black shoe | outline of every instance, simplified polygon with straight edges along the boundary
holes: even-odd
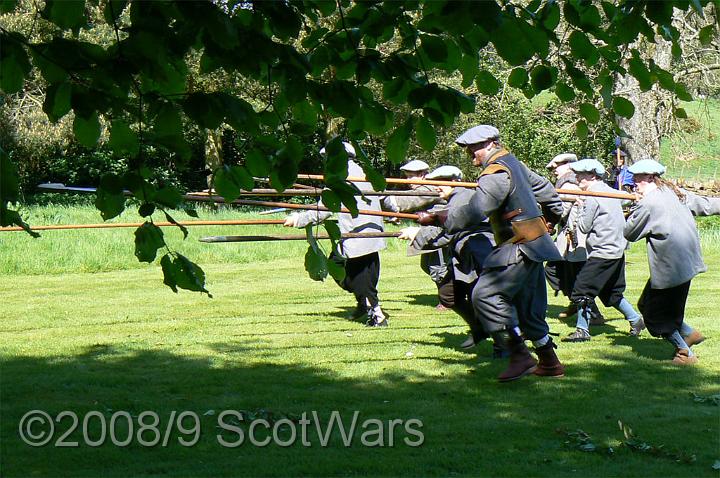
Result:
[[[372,309],[368,313],[368,319],[365,326],[374,327],[388,327],[388,316],[378,305]]]
[[[591,339],[589,332],[583,329],[577,328],[575,332],[561,339],[561,341],[566,342],[579,342],[590,341]]]
[[[355,320],[359,319],[363,317],[367,317],[368,313],[368,308],[365,306],[358,303],[353,311],[349,314],[344,317],[348,320]]]
[[[389,324],[387,318],[382,318],[381,320],[377,319],[379,318],[374,316],[369,318],[365,325],[369,327],[388,327]]]

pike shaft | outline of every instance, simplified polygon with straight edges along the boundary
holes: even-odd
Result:
[[[407,184],[428,185],[471,188],[473,189],[477,187],[477,183],[434,180],[423,180],[396,178],[386,178],[387,184]],[[626,193],[609,193],[590,191],[584,191],[557,189],[558,194],[578,196],[587,196],[634,200],[636,199],[634,195]],[[297,178],[301,179],[324,180],[324,175],[299,174]],[[367,182],[368,180],[363,177],[349,177],[345,180],[353,182]]]
[[[238,236],[212,236],[200,238],[199,241],[209,243],[245,242],[285,241],[292,240],[307,240],[307,234],[298,234],[296,235],[277,236],[275,235],[260,235]],[[379,238],[398,237],[401,232],[372,232],[368,233],[345,233],[340,236],[344,239],[357,238]],[[327,234],[315,236],[316,239],[331,239]]]
[[[234,204],[268,207],[275,208],[284,207],[289,209],[308,210],[312,211],[333,212],[326,207],[315,205],[305,205],[283,202],[261,201],[237,199],[229,203]],[[366,210],[361,209],[357,212],[362,215],[389,217],[396,217],[414,220],[418,218],[418,214],[388,212],[384,211]],[[213,202],[224,203],[225,201],[221,196],[200,196],[188,195],[186,199],[195,201],[206,202]],[[340,208],[340,213],[350,213],[350,211],[344,208]]]
[[[44,225],[31,227],[31,230],[57,230],[80,229],[126,228],[142,226],[145,223],[99,223],[97,224],[78,224],[56,225]],[[283,224],[285,220],[279,219],[260,219],[256,220],[237,220],[215,221],[200,221],[178,222],[178,224],[186,227],[195,226],[220,225],[255,225],[278,224]],[[0,227],[0,232],[23,231],[22,227]],[[175,226],[175,224],[170,222],[154,222],[153,224],[160,227],[164,227]]]

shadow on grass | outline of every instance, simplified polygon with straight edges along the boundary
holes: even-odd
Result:
[[[636,354],[617,352],[598,362],[571,365],[564,379],[547,379],[531,376],[512,384],[497,384],[494,379],[507,363],[483,358],[483,352],[490,356],[489,342],[480,345],[472,354],[439,358],[421,343],[412,360],[428,361],[421,369],[406,368],[407,357],[337,356],[328,345],[328,355],[311,365],[281,363],[289,347],[268,348],[263,339],[208,345],[217,353],[210,359],[150,350],[130,351],[98,343],[76,355],[49,358],[21,357],[7,358],[2,364],[2,476],[143,476],[434,475],[539,476],[614,475],[670,476],[677,474],[712,477],[710,463],[716,456],[717,419],[709,428],[706,409],[693,404],[690,398],[678,402],[678,390],[692,390],[696,383],[717,380],[702,368],[678,369],[660,362],[649,363],[643,358],[659,356],[658,341],[617,337],[618,345],[630,345]],[[82,445],[78,448],[30,447],[18,440],[18,423],[27,410],[44,410],[54,417],[64,409],[80,415],[80,425],[65,441],[83,441],[82,417],[90,411],[99,411],[109,421],[114,412],[124,410],[136,417],[146,409],[160,415],[159,429],[164,434],[172,411],[194,411],[199,418],[202,432],[199,442],[191,448],[182,447],[177,440],[182,434],[174,427],[167,446],[142,447],[136,440],[126,448],[106,444],[97,448]],[[217,441],[219,412],[226,409],[253,411],[263,417],[296,417],[316,411],[324,428],[333,410],[339,411],[348,428],[355,410],[360,416],[351,446],[345,447],[340,434],[334,433],[327,447],[321,447],[314,423],[308,426],[309,445],[253,447],[248,441],[248,427],[243,426],[246,440],[240,448],[223,448]],[[684,435],[683,448],[699,455],[697,465],[680,465],[664,459],[620,451],[613,457],[570,450],[556,428],[581,429],[598,434],[598,441],[611,434],[618,417],[637,424],[643,434],[674,437],[665,424],[679,416],[692,433]],[[359,437],[369,429],[362,424],[368,419],[382,420],[385,447],[363,448]],[[402,438],[416,439],[401,426],[390,428],[389,420],[421,419],[424,442],[419,448],[406,445]],[[346,364],[374,369],[369,375],[348,375]],[[454,346],[460,336],[441,332],[442,346]],[[55,438],[71,427],[70,419],[57,422]],[[94,440],[101,435],[98,419],[88,427]],[[598,383],[604,384],[600,401],[594,402]],[[128,436],[127,424],[123,420],[117,435]],[[368,341],[352,344],[357,349],[379,343]],[[238,440],[235,433],[223,433],[226,442]],[[246,354],[247,360],[229,360],[236,354]],[[394,434],[394,446],[387,446],[391,428]],[[378,441],[377,432],[368,439]],[[259,345],[262,354],[253,355]]]

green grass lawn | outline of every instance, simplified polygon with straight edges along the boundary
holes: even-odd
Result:
[[[591,343],[559,345],[558,353],[568,369],[564,379],[529,378],[503,385],[494,380],[506,363],[492,360],[489,342],[468,352],[457,349],[467,330],[453,312],[437,313],[435,286],[419,269],[417,257],[404,257],[404,245],[394,241],[382,255],[381,299],[392,323],[388,329],[371,329],[344,319],[354,300],[331,282],[312,282],[303,269],[304,243],[251,245],[196,243],[200,235],[238,233],[227,228],[192,228],[189,240],[172,243],[205,268],[213,298],[183,291],[177,295],[164,286],[159,265],[138,265],[132,254],[132,231],[47,232],[37,241],[20,234],[0,236],[0,344],[0,476],[154,476],[428,476],[587,476],[718,477],[713,465],[720,459],[720,380],[719,310],[720,252],[714,223],[704,223],[704,255],[710,270],[693,281],[686,318],[710,338],[696,348],[701,363],[692,369],[670,366],[671,345],[645,334],[637,340],[627,335],[628,325],[614,310],[603,310],[610,322],[594,329]],[[180,446],[178,429],[171,430],[167,446],[144,447],[135,438],[130,446],[69,447],[29,447],[18,438],[19,418],[34,408],[56,416],[65,409],[78,413],[82,422],[65,440],[83,442],[82,416],[97,410],[108,422],[115,412],[126,410],[136,419],[143,410],[157,412],[163,434],[172,411],[194,411],[200,419],[201,437],[193,447]],[[359,412],[358,427],[348,448],[337,432],[323,448],[312,425],[308,430],[309,445],[253,447],[248,440],[249,426],[243,425],[246,443],[235,449],[218,444],[218,414],[224,410],[243,410],[272,421],[315,411],[324,425],[335,410],[349,423],[355,411]],[[644,245],[636,243],[628,253],[628,297],[634,304],[648,276]],[[397,426],[393,446],[389,446],[389,420],[422,420],[423,445],[407,446],[402,438],[416,439]],[[367,419],[383,420],[385,447],[363,447],[361,425]],[[641,443],[667,451],[655,454],[624,447],[618,420],[630,426]],[[582,451],[570,433],[579,430],[589,434],[598,451]],[[550,318],[551,331],[562,336],[572,331],[572,324]],[[551,296],[548,316],[555,317],[566,301]],[[55,440],[72,425],[68,417],[56,425]],[[83,212],[68,208],[63,219],[83,220]],[[93,440],[101,433],[97,416],[88,428]],[[121,419],[115,431],[120,438],[127,435],[128,427]],[[290,427],[280,430],[280,438],[289,438]],[[238,437],[224,432],[226,442]],[[677,462],[692,455],[693,463]],[[291,232],[267,227],[262,231]]]
[[[703,182],[710,181],[720,181],[720,99],[707,99],[682,104],[688,115],[688,120],[680,120],[678,130],[662,141],[660,154],[662,163],[668,167],[667,175],[672,178]]]

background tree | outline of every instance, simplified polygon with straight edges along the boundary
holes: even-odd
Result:
[[[376,190],[386,185],[360,146],[385,138],[383,154],[394,165],[405,160],[413,140],[425,151],[435,150],[439,132],[451,128],[461,114],[476,113],[476,99],[464,90],[474,85],[483,96],[497,93],[503,85],[480,58],[494,54],[512,67],[506,83],[529,98],[548,90],[564,102],[577,101],[582,120],[575,122],[577,137],[586,138],[591,128],[601,120],[600,108],[630,119],[635,112],[634,104],[614,91],[616,75],[631,74],[645,91],[656,84],[683,100],[689,98],[687,86],[633,45],[642,37],[653,43],[658,37],[670,42],[673,57],[681,57],[683,46],[673,24],[674,10],[704,17],[704,6],[718,4],[705,0],[591,2],[586,0],[513,2],[405,1],[363,2],[310,0],[285,2],[244,1],[150,2],[120,0],[49,0],[37,3],[32,18],[43,19],[49,35],[37,38],[4,25],[0,28],[0,87],[7,95],[21,92],[35,65],[46,84],[42,108],[53,123],[74,112],[73,131],[79,143],[93,149],[106,128],[109,148],[127,171],[103,176],[95,203],[105,219],[113,218],[126,207],[122,189],[130,189],[141,202],[140,214],[149,219],[136,233],[136,256],[152,263],[159,249],[167,248],[160,229],[153,225],[153,214],[183,207],[180,190],[154,175],[153,154],[165,151],[172,165],[188,164],[193,156],[187,125],[212,131],[229,124],[242,146],[242,165],[223,164],[214,174],[214,186],[228,201],[253,185],[253,176],[268,176],[273,187],[281,191],[293,183],[304,159],[330,138],[317,134],[318,123],[332,124],[359,147],[361,161]],[[168,251],[161,260],[167,286],[205,291],[203,270],[176,251]],[[198,57],[201,75],[220,71],[251,84],[263,86],[263,98],[253,102],[226,88],[207,89],[190,80],[192,59]],[[330,189],[325,198],[329,204],[354,208],[353,189],[347,182],[342,147],[322,164]],[[0,187],[0,224],[23,224],[18,214],[7,207],[18,199],[17,177],[8,156],[2,152]],[[111,33],[105,41],[92,41],[82,33],[100,23]],[[459,88],[440,81],[455,72],[462,78]],[[3,13],[14,12],[18,1],[4,0],[0,5]],[[704,26],[704,38],[716,36],[717,24]],[[387,104],[406,111],[400,118]]]

